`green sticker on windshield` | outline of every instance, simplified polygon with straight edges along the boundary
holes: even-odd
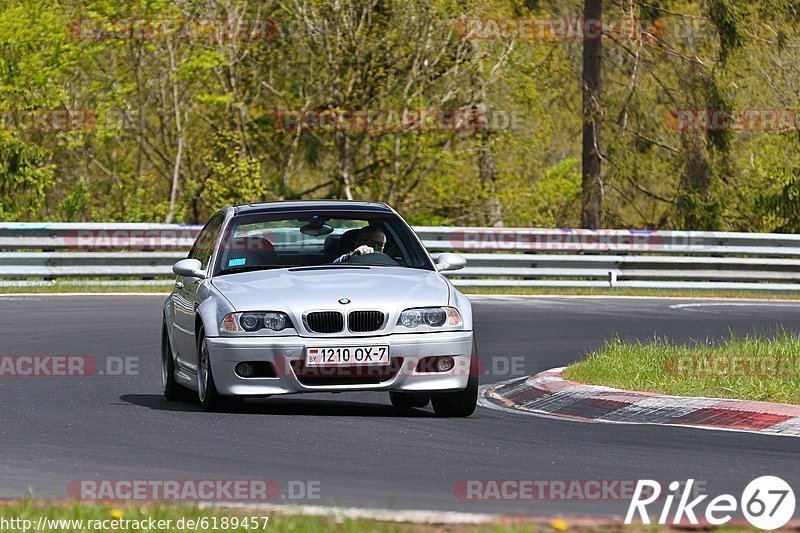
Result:
[[[228,263],[228,267],[243,266],[246,262],[246,258],[237,258],[235,259],[230,259]]]

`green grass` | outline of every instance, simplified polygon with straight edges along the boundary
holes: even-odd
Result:
[[[75,524],[49,522],[44,530],[50,533],[113,531],[141,533],[145,532],[160,533],[192,531],[254,532],[263,531],[303,533],[321,531],[349,533],[373,532],[378,533],[401,533],[412,532],[435,533],[529,532],[594,531],[601,532],[622,531],[622,526],[611,524],[606,521],[593,521],[585,519],[573,523],[568,519],[527,519],[519,517],[481,524],[429,524],[345,518],[331,514],[326,516],[293,515],[290,510],[279,512],[235,509],[222,507],[208,508],[170,503],[112,504],[79,502],[65,503],[27,499],[0,504],[0,531],[23,531],[21,523],[13,524],[17,527],[2,527],[2,519],[30,519],[27,532],[33,532],[41,516],[51,520],[83,520],[83,530]],[[106,528],[88,527],[87,520],[129,520],[129,523],[105,524]],[[658,531],[651,526],[624,526],[627,531]],[[152,518],[156,523],[156,528],[148,529],[146,521]],[[188,524],[189,519],[196,521],[198,527]],[[159,519],[171,522],[158,524]],[[178,528],[180,519],[184,528]]]
[[[653,392],[683,396],[700,396],[800,404],[800,334],[780,331],[772,337],[756,334],[742,338],[733,337],[717,343],[697,343],[678,345],[662,338],[647,342],[630,342],[617,339],[608,342],[600,349],[589,354],[586,359],[568,367],[563,375],[567,379],[594,385],[601,385],[628,390]]]
[[[669,297],[698,298],[698,297],[784,299],[800,300],[800,290],[795,292],[742,290],[660,289],[614,288],[544,288],[526,287],[514,288],[492,287],[460,287],[460,291],[466,294],[481,295],[526,295],[603,296]]]
[[[44,286],[20,287],[8,286],[6,287],[0,286],[0,294],[36,294],[59,293],[134,293],[144,292],[158,294],[167,294],[171,291],[171,286],[133,285],[110,286],[106,285],[80,285],[56,282],[56,284]]]
[[[73,524],[50,522],[45,531],[54,533],[80,531],[160,532],[203,531],[248,532],[261,531],[284,532],[304,532],[317,531],[397,533],[415,531],[444,531],[438,527],[368,520],[338,519],[334,517],[305,516],[296,514],[281,514],[265,511],[247,511],[221,508],[205,509],[198,506],[160,503],[110,505],[101,503],[73,503],[65,504],[44,501],[25,500],[0,506],[0,531],[15,531],[10,528],[2,529],[2,518],[17,518],[32,520],[31,532],[42,515],[49,519],[84,520],[83,530]],[[107,524],[105,528],[91,528],[85,523],[89,520],[130,520],[128,523]],[[137,528],[133,521],[151,520],[171,521],[157,524],[155,528]],[[486,531],[499,530],[495,525],[480,529]],[[192,519],[196,523],[188,524]],[[265,524],[264,517],[268,518]]]
[[[16,523],[4,528],[1,520],[16,519],[30,520],[26,533],[33,532],[41,516],[51,520],[84,520],[83,529],[73,524],[48,522],[41,530],[51,533],[115,531],[119,532],[160,533],[194,531],[251,532],[263,531],[301,533],[321,531],[348,533],[374,532],[379,533],[454,533],[513,532],[558,533],[563,531],[608,533],[615,532],[641,532],[678,531],[682,529],[655,525],[623,525],[606,520],[558,518],[546,519],[541,518],[527,519],[523,517],[501,518],[494,522],[476,525],[458,524],[426,524],[343,518],[335,516],[310,516],[285,512],[247,511],[222,507],[208,508],[170,503],[112,504],[79,502],[69,503],[28,499],[0,503],[0,531],[21,532],[24,524]],[[108,522],[104,527],[87,527],[87,520],[127,520],[131,522],[112,524]],[[754,527],[738,526],[721,526],[724,532],[756,531]],[[198,521],[198,527],[186,527],[188,519]],[[156,528],[148,528],[150,518],[156,521]],[[158,520],[170,520],[169,526],[158,524]],[[179,529],[178,521],[182,519],[184,527]],[[242,523],[247,517],[249,528]],[[239,527],[232,527],[237,518]],[[261,517],[268,517],[266,525]]]

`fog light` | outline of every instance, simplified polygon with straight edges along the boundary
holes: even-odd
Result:
[[[255,373],[255,369],[253,365],[247,362],[243,362],[236,365],[235,369],[235,373],[239,376],[244,378],[251,377]]]
[[[435,367],[438,372],[448,372],[454,368],[454,362],[453,358],[448,356],[449,357],[441,357],[437,359],[435,363]]]

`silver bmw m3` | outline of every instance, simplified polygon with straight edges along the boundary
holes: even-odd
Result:
[[[215,214],[201,230],[187,258],[173,265],[177,280],[164,306],[162,336],[162,381],[165,398],[180,401],[196,395],[205,410],[221,409],[243,398],[314,392],[387,391],[394,406],[401,408],[424,407],[431,403],[438,416],[470,416],[477,403],[479,361],[473,333],[471,303],[439,272],[463,268],[465,260],[456,254],[442,253],[433,260],[409,225],[386,204],[336,201],[307,201],[254,204],[228,207]]]

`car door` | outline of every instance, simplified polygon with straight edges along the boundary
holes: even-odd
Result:
[[[176,285],[172,295],[174,310],[173,331],[176,348],[178,364],[194,371],[196,370],[196,360],[195,314],[198,304],[198,291],[204,280],[186,276],[177,276]],[[204,270],[209,271],[209,265],[214,249],[218,234],[224,222],[224,214],[219,213],[212,217],[197,237],[188,257],[199,260]]]

